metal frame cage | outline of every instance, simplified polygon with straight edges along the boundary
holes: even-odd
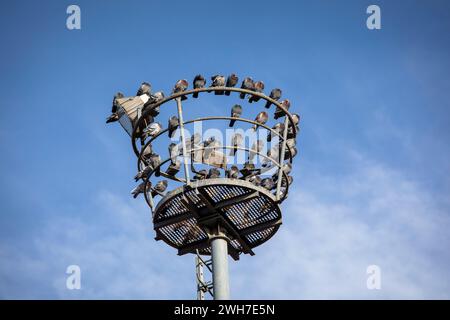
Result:
[[[288,175],[296,152],[295,145],[299,118],[294,116],[278,101],[261,92],[235,87],[206,87],[178,92],[157,101],[149,100],[140,96],[118,99],[118,108],[119,122],[131,137],[133,150],[137,157],[138,172],[146,172],[141,175],[144,197],[152,212],[152,218],[157,240],[162,240],[178,250],[178,254],[197,253],[207,255],[211,254],[211,238],[219,232],[227,238],[229,255],[236,261],[241,253],[253,255],[252,249],[270,239],[277,231],[282,222],[281,212],[279,204],[286,199],[292,178]],[[227,161],[210,163],[204,158],[196,158],[197,154],[204,155],[209,147],[204,144],[190,145],[185,134],[185,125],[210,121],[231,121],[245,125],[253,125],[257,131],[264,130],[272,137],[276,138],[277,154],[265,154],[260,150],[234,145],[216,146],[213,151],[218,159],[232,149],[255,155],[263,159],[268,166],[256,166],[250,161],[239,168],[239,176],[231,178],[226,175],[231,165]],[[184,121],[183,116],[182,102],[190,96],[211,92],[217,93],[232,92],[266,102],[269,107],[282,114],[282,130],[277,131],[264,123],[240,117],[230,116],[203,117]],[[169,128],[162,130],[151,136],[142,137],[142,133],[154,120],[159,108],[167,106],[172,101],[176,102],[178,123],[175,129],[179,131],[179,146],[181,150],[177,157],[183,165],[183,170],[179,167],[176,171],[168,169],[173,162],[171,157],[160,159],[155,163],[149,161],[148,154],[155,154],[153,147],[157,141],[168,135]],[[195,167],[195,163],[225,171],[223,176],[211,178],[205,177],[199,180],[199,170]],[[167,192],[161,192],[155,189],[154,181],[161,177],[166,178],[181,185]],[[272,188],[267,188],[262,186],[248,178],[262,175],[270,171],[274,172]],[[244,165],[251,164],[250,173]],[[162,197],[155,205],[156,196]],[[287,141],[294,140],[294,146]]]

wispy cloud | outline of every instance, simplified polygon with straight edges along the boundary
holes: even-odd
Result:
[[[292,299],[361,298],[365,299],[378,298],[450,298],[450,273],[447,267],[450,261],[450,255],[444,244],[450,242],[448,204],[445,200],[424,190],[421,186],[396,171],[358,156],[353,158],[354,172],[346,177],[325,177],[316,172],[302,173],[302,181],[296,185],[284,209],[284,224],[270,244],[258,250],[256,256],[246,260],[244,265],[236,265],[234,274],[235,296],[245,298],[283,298]],[[382,271],[382,290],[368,290],[366,286],[366,267],[372,264],[379,265]]]
[[[256,250],[256,257],[244,257],[238,262],[230,261],[233,298],[291,298],[295,299],[316,298],[450,298],[448,265],[450,256],[444,244],[450,243],[448,205],[445,199],[424,190],[417,182],[411,181],[401,173],[369,160],[356,152],[348,151],[355,171],[346,177],[325,176],[304,168],[287,202],[283,205],[284,223],[276,236],[268,243]],[[142,201],[132,202],[107,191],[98,192],[94,206],[99,210],[91,220],[62,217],[48,223],[25,251],[10,245],[2,245],[0,275],[1,279],[0,296],[7,298],[193,298],[195,293],[192,256],[177,257],[174,249],[153,240],[149,212]],[[65,288],[65,268],[70,264],[79,264],[82,270],[82,291],[70,291]],[[371,291],[366,288],[366,267],[372,264],[380,265],[382,272],[382,289]]]

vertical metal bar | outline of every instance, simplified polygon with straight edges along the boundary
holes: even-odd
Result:
[[[190,183],[189,173],[188,164],[188,159],[186,151],[186,142],[184,132],[184,124],[182,112],[181,97],[177,97],[179,98],[176,98],[178,114],[180,130],[180,134],[182,142],[182,150],[184,161],[184,167],[186,183],[188,186]]]
[[[286,148],[286,144],[288,129],[289,119],[286,114],[285,117],[284,125],[283,140],[279,159],[280,169],[279,167],[277,186],[276,196],[277,200],[280,200],[281,185],[283,173],[284,160]]]
[[[228,272],[228,241],[224,237],[219,235],[214,237],[211,242],[212,257],[213,279],[213,286],[214,300],[228,300],[230,297],[229,285]]]
[[[204,300],[205,298],[203,285],[204,287],[204,280],[203,263],[199,257],[199,255],[198,250],[195,258],[196,266],[196,271],[197,291],[197,300]]]

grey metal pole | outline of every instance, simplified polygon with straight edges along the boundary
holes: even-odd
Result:
[[[229,283],[228,270],[228,242],[224,235],[217,235],[211,240],[213,279],[213,291],[215,300],[228,300],[230,297]]]
[[[184,132],[184,124],[182,112],[181,99],[179,96],[176,100],[178,113],[180,130],[180,134],[182,142],[182,150],[184,162],[184,167],[186,183],[188,186],[190,183],[189,172],[188,163],[188,159],[186,151],[186,142]]]
[[[278,174],[278,178],[276,192],[276,196],[277,200],[280,200],[281,193],[280,195],[281,187],[281,185],[283,173],[284,160],[286,148],[287,133],[288,131],[289,120],[287,116],[285,116],[284,126],[283,139],[282,145],[280,153],[279,162],[280,166]],[[288,183],[287,180],[286,183]]]

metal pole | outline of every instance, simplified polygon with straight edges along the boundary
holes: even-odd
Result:
[[[222,233],[213,237],[211,241],[213,277],[213,291],[215,300],[228,300],[230,297],[229,283],[228,270],[228,242],[226,238]]]
[[[186,152],[186,142],[184,132],[184,123],[182,113],[181,99],[179,96],[176,100],[179,120],[180,130],[180,134],[182,142],[182,149],[184,161],[184,167],[186,183],[188,186],[190,183],[189,173],[188,164],[188,160]]]
[[[284,160],[286,148],[287,133],[288,131],[289,120],[287,116],[285,116],[284,129],[283,136],[283,140],[281,148],[280,156],[279,161],[280,166],[278,174],[278,179],[277,183],[276,196],[277,200],[280,200],[281,183],[282,181],[283,172]]]

